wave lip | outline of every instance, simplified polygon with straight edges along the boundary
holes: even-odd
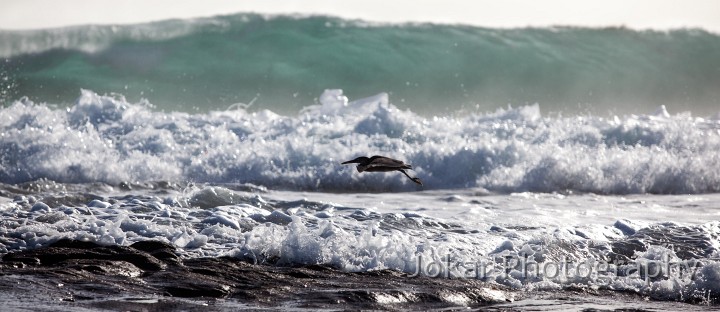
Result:
[[[147,102],[130,103],[121,97],[101,96],[85,90],[72,108],[61,109],[21,100],[2,110],[0,145],[0,182],[13,184],[42,179],[76,183],[107,182],[187,181],[221,183],[250,183],[277,189],[355,192],[360,191],[403,191],[420,190],[403,179],[402,175],[389,173],[359,174],[339,164],[343,160],[370,154],[385,154],[409,162],[426,185],[423,189],[480,188],[493,192],[584,192],[610,194],[659,193],[657,194],[720,192],[720,160],[716,152],[720,147],[720,123],[716,120],[693,117],[688,114],[669,115],[662,107],[659,113],[608,118],[592,116],[562,117],[543,117],[537,105],[497,111],[493,113],[429,118],[390,105],[387,93],[350,102],[340,90],[329,90],[320,97],[321,104],[306,108],[295,117],[278,115],[270,111],[249,112],[243,109],[194,114],[156,112]]]

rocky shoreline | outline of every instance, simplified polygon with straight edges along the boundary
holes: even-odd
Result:
[[[24,288],[28,291],[41,290],[39,296],[46,296],[49,302],[92,307],[111,298],[153,299],[156,305],[179,298],[203,301],[200,306],[219,300],[256,308],[286,307],[321,309],[351,308],[356,309],[384,309],[389,305],[402,309],[425,308],[474,307],[512,301],[512,294],[502,287],[474,280],[459,280],[419,277],[410,277],[406,274],[388,270],[358,273],[344,272],[325,266],[314,265],[298,267],[283,267],[253,264],[233,257],[182,259],[176,255],[174,246],[157,241],[142,241],[129,246],[101,246],[93,243],[67,240],[61,240],[47,247],[5,254],[0,263],[0,289],[15,292]]]
[[[389,270],[352,273],[320,265],[288,267],[258,264],[231,257],[183,259],[177,255],[175,247],[159,241],[143,241],[127,246],[103,246],[88,242],[61,240],[46,247],[4,254],[0,264],[0,311],[25,311],[30,307],[35,311],[69,310],[74,311],[104,310],[115,311],[164,311],[171,310],[200,311],[273,310],[280,309],[324,311],[345,310],[463,310],[469,308],[500,311],[522,310],[531,307],[535,310],[553,310],[559,307],[574,309],[605,307],[609,310],[630,310],[642,311],[647,309],[698,310],[703,306],[674,302],[653,302],[638,294],[605,290],[570,289],[554,292],[536,292],[514,291],[503,286],[471,279],[458,279],[419,277]]]

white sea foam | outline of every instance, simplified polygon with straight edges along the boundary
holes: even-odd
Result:
[[[100,198],[78,203],[68,191],[52,192],[44,198],[60,202],[48,204],[31,196],[18,196],[11,202],[0,203],[0,253],[44,246],[65,237],[108,245],[127,245],[147,239],[162,240],[177,246],[183,256],[232,256],[259,263],[278,265],[324,264],[348,271],[365,271],[388,269],[443,278],[472,278],[527,290],[559,290],[567,286],[635,291],[660,299],[702,298],[715,291],[720,273],[717,264],[720,223],[702,221],[714,218],[718,194],[665,196],[635,195],[631,197],[524,193],[512,195],[479,195],[473,189],[454,192],[430,191],[410,193],[362,194],[306,193],[269,191],[250,193],[217,186],[190,186],[180,190],[104,191]],[[643,241],[647,249],[624,251],[621,242]],[[612,255],[625,254],[627,259]]]
[[[296,116],[284,116],[265,110],[255,112],[239,109],[198,114],[155,112],[147,102],[132,104],[117,96],[101,96],[85,90],[75,105],[65,110],[24,100],[2,109],[0,116],[0,182],[7,184],[41,180],[7,188],[12,194],[17,186],[34,190],[30,194],[0,199],[0,253],[44,246],[63,238],[124,245],[153,238],[174,244],[185,257],[226,255],[273,265],[325,264],[349,271],[388,269],[440,277],[475,278],[526,290],[557,290],[569,286],[636,291],[658,299],[702,298],[717,290],[720,223],[704,221],[715,219],[719,176],[720,123],[684,114],[670,115],[663,107],[653,114],[604,118],[595,116],[543,117],[537,105],[488,113],[426,118],[392,106],[387,93],[351,102],[338,90],[327,90],[317,105],[305,108]],[[410,162],[426,185],[420,189],[398,173],[359,173],[339,162],[366,154],[387,154]],[[696,195],[652,196],[643,193],[692,193]],[[362,191],[422,191],[368,194]],[[447,293],[447,300],[463,301]]]
[[[669,115],[663,107],[656,114],[603,117],[590,116],[560,117],[543,117],[537,105],[488,113],[426,118],[394,107],[386,94],[349,102],[340,90],[327,90],[320,98],[320,105],[305,108],[298,116],[281,116],[269,111],[250,112],[241,109],[198,114],[155,112],[147,102],[132,104],[117,96],[103,96],[84,90],[75,105],[66,110],[23,100],[1,109],[0,126],[0,182],[17,183],[44,178],[64,182],[145,182],[150,181],[247,182],[278,189],[352,191],[382,191],[417,190],[416,186],[399,174],[360,174],[338,163],[360,155],[383,154],[410,162],[428,189],[479,187],[496,192],[561,192],[572,191],[615,194],[638,193],[702,193],[720,191],[720,123],[684,114]]]

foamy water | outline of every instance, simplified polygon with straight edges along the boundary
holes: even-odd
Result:
[[[4,151],[0,165],[0,182],[19,183],[45,178],[55,181],[77,183],[102,182],[113,184],[125,182],[172,181],[230,183],[251,183],[277,189],[327,191],[405,191],[421,190],[398,174],[360,174],[338,163],[361,155],[384,154],[410,162],[425,184],[424,189],[483,188],[491,192],[589,192],[601,194],[657,193],[662,194],[717,192],[720,188],[720,120],[692,116],[688,113],[670,115],[664,107],[649,115],[543,117],[538,106],[528,106],[489,113],[465,114],[453,117],[424,117],[398,109],[390,103],[386,94],[349,102],[340,90],[328,90],[320,98],[320,105],[305,108],[295,116],[282,116],[266,110],[250,113],[241,108],[200,114],[153,111],[149,102],[129,103],[119,97],[101,96],[85,89],[75,105],[65,110],[21,100],[2,110],[0,121],[0,150]]]
[[[268,111],[248,112],[241,107],[202,114],[155,111],[149,102],[129,103],[119,96],[101,96],[86,90],[71,108],[20,101],[0,110],[0,214],[0,253],[42,247],[63,237],[121,246],[148,239],[160,239],[180,247],[184,257],[229,256],[271,265],[326,264],[348,271],[392,270],[439,277],[474,278],[523,290],[561,290],[567,287],[634,291],[660,300],[704,299],[720,291],[718,200],[720,124],[717,119],[670,113],[663,107],[647,115],[544,117],[537,106],[453,116],[424,117],[396,108],[385,93],[351,102],[338,90],[328,90],[319,97],[319,103],[289,117]],[[410,162],[425,185],[417,186],[399,173],[361,173],[339,162],[368,154],[383,154]]]
[[[165,187],[157,185],[152,189],[123,190],[107,185],[83,186],[42,183],[21,185],[19,189],[34,190],[33,195],[4,199],[0,206],[2,214],[0,252],[37,248],[66,237],[108,245],[125,245],[148,239],[167,241],[179,247],[184,257],[231,256],[262,264],[279,265],[324,264],[348,271],[366,271],[387,269],[442,278],[468,278],[497,283],[526,291],[558,291],[569,286],[592,289],[628,290],[662,300],[702,299],[718,291],[720,267],[717,263],[720,228],[717,218],[718,194],[661,196],[651,195],[614,196],[523,193],[507,195],[487,195],[476,190],[426,191],[402,194],[342,194],[271,191],[246,185]],[[633,244],[643,246],[638,250],[626,249]]]

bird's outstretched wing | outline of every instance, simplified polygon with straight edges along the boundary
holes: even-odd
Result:
[[[378,169],[383,168],[387,170],[404,169],[413,169],[410,165],[406,164],[402,161],[382,156],[376,156],[378,155],[370,157],[370,163],[364,168],[367,170],[374,168]]]

